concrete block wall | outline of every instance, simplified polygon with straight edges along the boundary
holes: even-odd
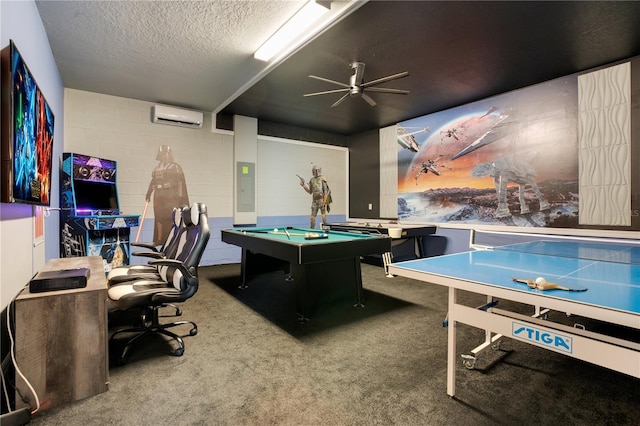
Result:
[[[124,214],[142,214],[145,206],[145,196],[151,177],[151,173],[157,164],[156,155],[160,145],[169,145],[176,161],[184,171],[190,203],[202,202],[207,205],[211,231],[211,238],[201,264],[206,265],[236,262],[238,257],[237,251],[220,241],[220,229],[232,226],[233,180],[233,136],[227,133],[211,133],[211,114],[204,113],[205,121],[201,129],[194,129],[151,123],[151,108],[153,103],[72,89],[65,89],[64,152],[72,152],[118,161],[118,174],[117,179],[120,207]],[[153,206],[149,205],[140,234],[140,241],[151,241],[153,234]],[[144,259],[133,258],[131,263],[143,263]],[[138,229],[133,227],[131,238],[135,239]]]

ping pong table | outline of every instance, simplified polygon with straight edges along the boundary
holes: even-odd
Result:
[[[452,398],[455,394],[456,348],[456,323],[463,323],[485,331],[485,341],[468,355],[461,354],[465,367],[473,368],[476,355],[488,347],[496,347],[502,337],[507,337],[579,359],[639,378],[640,374],[640,323],[640,244],[584,241],[534,241],[429,258],[394,263],[389,266],[390,272],[396,275],[448,287],[448,318],[447,392]],[[608,335],[547,320],[543,312],[556,311],[626,327],[632,331],[633,338]],[[587,291],[540,290],[512,280],[516,278],[534,280],[542,276],[548,281],[571,288],[585,286]],[[458,302],[459,290],[485,295],[488,302],[480,307],[471,307]],[[522,303],[534,307],[532,316],[497,308],[500,299]]]

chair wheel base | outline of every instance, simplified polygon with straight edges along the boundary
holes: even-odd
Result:
[[[158,324],[157,310],[154,311],[155,315],[151,315],[152,322],[144,326],[119,329],[112,334],[109,341],[113,351],[117,353],[111,358],[115,360],[115,365],[121,366],[127,363],[130,353],[139,341],[151,335],[163,335],[170,338],[167,343],[173,342],[172,347],[177,343],[178,348],[172,349],[172,353],[176,356],[183,356],[185,347],[182,337],[168,330],[168,328],[188,324],[192,326],[189,332],[189,336],[195,336],[198,331],[197,325],[190,321],[180,321],[167,324]],[[126,339],[117,339],[116,336],[122,333],[132,333],[135,335]]]

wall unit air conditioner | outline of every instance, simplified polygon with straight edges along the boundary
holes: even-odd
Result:
[[[168,106],[160,105],[154,105],[151,110],[152,122],[157,123],[178,126],[193,128],[201,128],[203,123],[203,113],[201,112]]]

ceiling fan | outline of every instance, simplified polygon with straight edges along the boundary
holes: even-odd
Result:
[[[354,72],[350,77],[349,85],[344,83],[313,75],[309,75],[309,77],[337,85],[344,88],[304,94],[305,97],[344,92],[347,92],[330,107],[334,107],[338,105],[349,96],[360,95],[370,106],[376,106],[377,104],[373,99],[364,92],[373,92],[408,95],[409,91],[389,88],[378,88],[373,86],[389,81],[405,77],[409,75],[407,71],[374,80],[368,82],[364,82],[364,74],[365,64],[361,62],[354,62],[350,65]]]

